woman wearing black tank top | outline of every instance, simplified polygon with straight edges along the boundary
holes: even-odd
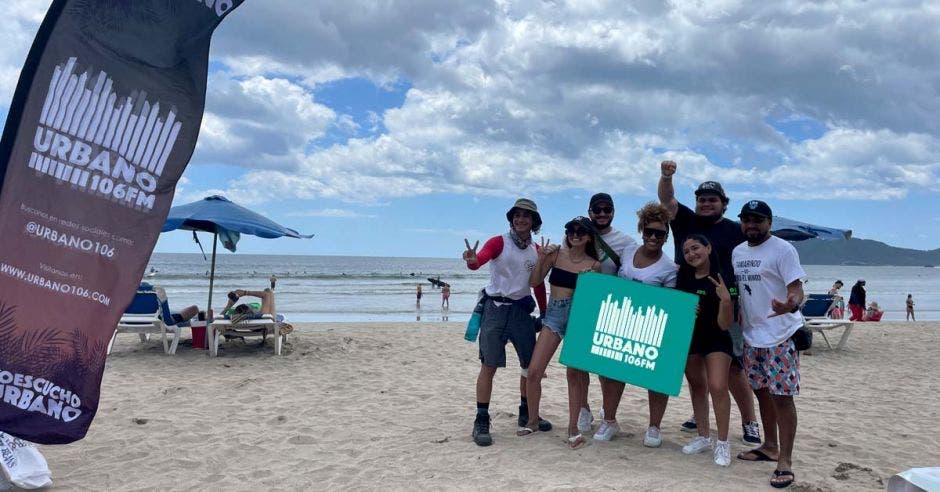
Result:
[[[544,241],[540,249],[538,261],[530,276],[530,285],[540,285],[551,269],[550,281],[551,287],[549,303],[543,318],[544,329],[540,332],[528,370],[527,397],[529,413],[529,422],[537,422],[541,395],[541,381],[548,364],[564,337],[567,327],[572,298],[579,273],[600,270],[595,243],[596,231],[588,218],[578,217],[565,224],[565,249]],[[577,421],[583,393],[587,388],[588,374],[582,371],[568,367],[567,372],[569,403],[568,445],[574,450],[586,444],[586,440],[577,430]],[[516,434],[522,436],[534,433],[537,428],[521,427]]]
[[[708,239],[701,234],[689,234],[680,246],[686,263],[680,267],[677,282],[677,289],[699,295],[699,303],[685,373],[689,385],[698,434],[682,451],[686,454],[695,454],[709,450],[713,451],[714,462],[721,466],[730,466],[730,450],[728,439],[731,402],[728,391],[728,376],[733,353],[732,339],[728,330],[733,321],[734,299],[726,284],[730,279],[719,267],[717,257]],[[708,400],[710,394],[714,410],[718,433],[716,442],[709,436]]]

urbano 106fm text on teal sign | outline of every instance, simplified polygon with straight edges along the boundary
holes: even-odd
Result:
[[[579,276],[560,360],[561,364],[674,396],[679,394],[695,321],[698,296],[672,289],[653,286],[612,276],[595,273],[584,273]]]

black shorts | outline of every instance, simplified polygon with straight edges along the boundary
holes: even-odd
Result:
[[[697,330],[693,335],[689,351],[689,354],[694,354],[703,356],[715,352],[722,352],[727,354],[733,359],[735,359],[732,340],[730,335],[727,331],[723,331],[716,327],[704,333],[699,333]]]
[[[528,367],[533,353],[536,340],[535,319],[518,303],[496,303],[489,297],[485,302],[481,321],[479,337],[479,356],[483,365],[490,367],[506,367],[506,355],[505,346],[507,342],[511,342],[516,350],[520,365],[524,369]]]

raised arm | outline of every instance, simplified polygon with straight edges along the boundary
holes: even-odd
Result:
[[[469,244],[469,240],[465,239],[466,250],[464,251],[463,256],[467,266],[471,270],[476,270],[485,264],[490,260],[498,256],[502,252],[503,244],[502,236],[494,236],[485,243],[482,250],[476,252],[480,241],[476,241],[472,248]]]
[[[669,220],[675,219],[678,209],[678,202],[674,195],[674,187],[672,179],[677,169],[677,164],[673,161],[661,161],[661,176],[658,185],[658,197],[662,205],[666,208],[670,215]]]
[[[530,285],[533,289],[542,284],[544,290],[544,279],[552,265],[559,251],[559,245],[550,244],[544,241],[539,249],[538,259],[530,275]]]

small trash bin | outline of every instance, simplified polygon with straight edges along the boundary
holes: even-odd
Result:
[[[206,338],[206,321],[195,321],[191,323],[192,337],[192,348],[204,350],[207,349]]]

